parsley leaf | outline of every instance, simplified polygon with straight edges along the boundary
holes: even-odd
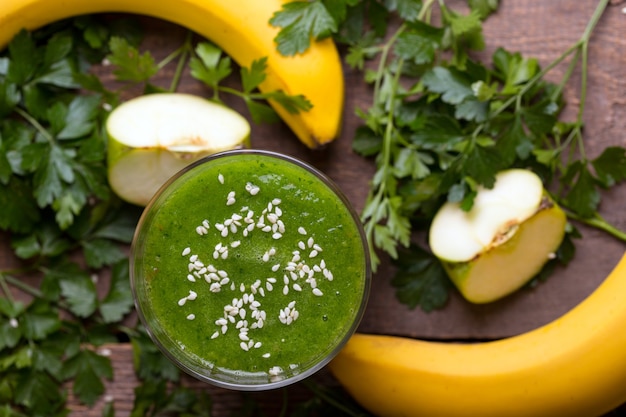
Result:
[[[74,378],[73,390],[74,394],[84,403],[88,405],[93,405],[98,398],[104,393],[105,387],[102,381],[102,378],[112,379],[113,375],[113,371],[109,357],[104,357],[89,349],[83,349],[73,356],[67,359],[64,366],[65,378]]]
[[[439,261],[431,254],[416,245],[411,245],[407,248],[402,250],[402,255],[393,264],[399,269],[392,280],[392,284],[396,289],[396,295],[399,301],[411,308],[419,306],[426,312],[442,308],[446,303],[449,297],[449,292],[452,287],[445,271]]]
[[[100,304],[99,309],[101,315],[106,323],[114,323],[121,320],[124,316],[132,310],[134,302],[130,288],[129,279],[128,262],[125,260],[119,262],[114,265],[111,271],[109,290],[107,294]]]
[[[138,83],[147,82],[151,77],[157,73],[158,68],[152,55],[148,52],[140,53],[135,46],[131,45],[125,38],[115,36],[110,39],[110,48],[111,52],[107,57],[111,64],[116,66],[112,73],[120,80]]]
[[[311,39],[322,39],[327,37],[337,31],[337,24],[334,19],[320,0],[315,0],[311,1],[296,1],[283,4],[282,9],[274,14],[269,22],[274,26],[282,27],[275,39],[278,51],[284,55],[289,56],[304,52],[309,47]]]

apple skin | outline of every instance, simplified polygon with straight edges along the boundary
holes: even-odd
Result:
[[[486,251],[479,254],[471,260],[463,262],[450,262],[442,260],[443,266],[451,280],[464,298],[468,301],[477,304],[489,303],[500,299],[521,288],[536,275],[551,258],[559,247],[565,235],[565,229],[567,222],[567,216],[557,204],[545,194],[536,213],[521,223],[517,225],[504,242],[493,246]]]

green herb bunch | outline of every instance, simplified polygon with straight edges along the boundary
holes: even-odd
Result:
[[[332,36],[346,47],[345,61],[352,69],[362,70],[364,81],[371,85],[373,93],[370,108],[355,110],[364,123],[355,133],[353,148],[360,155],[373,158],[377,169],[371,181],[370,190],[362,215],[374,269],[379,265],[381,251],[390,256],[399,269],[393,280],[400,302],[428,311],[445,306],[451,286],[439,262],[421,245],[414,243],[414,237],[427,228],[436,211],[444,201],[458,202],[469,211],[479,187],[492,188],[496,172],[511,167],[529,168],[539,174],[559,204],[566,209],[569,217],[598,227],[623,240],[626,235],[606,222],[598,213],[602,191],[626,179],[625,149],[621,147],[610,147],[594,160],[586,156],[582,132],[586,87],[588,47],[592,32],[607,5],[607,0],[600,1],[585,31],[577,42],[544,68],[533,58],[499,48],[493,54],[489,65],[473,58],[485,45],[482,30],[483,21],[498,7],[498,0],[468,0],[468,12],[454,11],[444,0],[334,1],[315,0],[287,4],[272,22],[282,28],[277,40],[282,54],[296,54],[306,49],[308,36],[321,37]],[[563,89],[579,64],[582,74],[580,105],[576,121],[567,123],[558,119],[564,106]],[[548,263],[538,278],[545,278],[557,263],[566,263],[573,257],[575,248],[571,238],[580,236],[570,222],[567,236],[555,259]],[[545,75],[567,58],[570,64],[558,85],[545,80]]]
[[[67,416],[68,394],[90,407],[105,393],[105,381],[113,378],[113,368],[105,344],[131,341],[139,385],[136,389],[132,417],[166,415],[211,416],[210,397],[179,386],[179,371],[160,352],[131,315],[133,300],[129,283],[128,248],[142,209],[123,202],[112,193],[107,181],[105,120],[111,110],[129,95],[176,90],[185,70],[212,90],[212,100],[220,101],[225,93],[241,98],[257,123],[279,119],[266,101],[269,97],[294,112],[310,109],[310,104],[303,96],[290,96],[280,91],[260,93],[255,89],[265,78],[266,59],[255,61],[250,68],[239,68],[241,91],[221,83],[235,70],[232,62],[219,48],[207,42],[193,43],[191,32],[180,47],[158,63],[150,53],[138,51],[142,35],[136,22],[123,19],[104,20],[89,16],[59,22],[34,32],[21,31],[0,55],[0,236],[6,248],[11,248],[19,266],[0,268],[0,415],[10,417]],[[165,89],[152,80],[170,63],[176,67],[170,85]],[[111,72],[114,91],[89,69],[98,64]],[[115,416],[113,401],[106,401],[102,416]]]

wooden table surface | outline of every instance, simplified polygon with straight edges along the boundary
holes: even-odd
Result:
[[[577,244],[578,252],[574,261],[534,290],[524,290],[496,303],[481,306],[471,305],[455,294],[444,309],[430,313],[408,309],[396,301],[394,291],[389,282],[393,274],[392,267],[385,261],[374,278],[371,298],[359,331],[390,334],[437,340],[488,340],[510,336],[533,329],[562,315],[591,293],[611,270],[624,252],[626,245],[594,230],[580,226],[584,236]],[[486,60],[498,46],[537,58],[545,66],[579,38],[596,6],[596,0],[503,0],[497,13],[488,19],[484,26],[486,49],[478,56]],[[605,146],[626,144],[626,0],[612,1],[597,27],[590,46],[588,93],[585,118],[585,135],[590,156],[596,156]],[[353,114],[356,107],[369,108],[372,93],[362,80],[362,75],[344,67],[346,82],[345,118],[341,137],[323,150],[311,151],[301,145],[284,125],[252,125],[252,147],[280,151],[309,162],[329,175],[342,188],[357,210],[362,209],[368,189],[368,183],[374,171],[373,163],[351,152],[352,135],[361,121]],[[136,382],[131,363],[131,348],[128,344],[108,345],[101,352],[112,356],[116,378],[108,383],[107,395],[115,402],[117,416],[127,416],[132,408],[133,390]],[[160,58],[177,47],[185,36],[185,29],[159,20],[145,19],[147,34],[144,47]],[[621,186],[604,196],[601,211],[608,221],[626,231],[626,186]],[[184,378],[184,384],[211,391],[215,403],[214,416],[226,415],[240,402],[240,394],[207,386],[189,378]],[[563,117],[573,119],[577,106],[579,71],[564,92],[569,103]],[[202,86],[187,76],[183,80],[180,91],[203,95],[207,93]],[[91,410],[75,404],[74,416],[99,416],[104,398]],[[13,263],[5,238],[0,243],[0,269]],[[271,405],[276,393],[254,394],[258,400]],[[557,82],[565,70],[565,65],[555,68],[548,78]],[[329,384],[337,384],[325,370],[316,377]],[[105,68],[95,68],[105,81],[111,81]],[[240,104],[235,101],[230,105],[244,111]],[[163,79],[168,80],[171,75],[166,68]],[[462,6],[465,2],[460,0],[452,3]],[[295,386],[291,389],[298,393],[302,388]]]

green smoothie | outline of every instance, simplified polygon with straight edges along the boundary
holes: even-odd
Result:
[[[198,377],[222,385],[242,389],[300,379],[327,363],[353,332],[361,317],[369,288],[369,261],[359,221],[345,199],[331,184],[306,167],[286,157],[259,151],[236,151],[209,158],[207,162],[194,165],[172,181],[147,208],[138,228],[131,255],[133,283],[139,313],[158,345],[184,369]]]

